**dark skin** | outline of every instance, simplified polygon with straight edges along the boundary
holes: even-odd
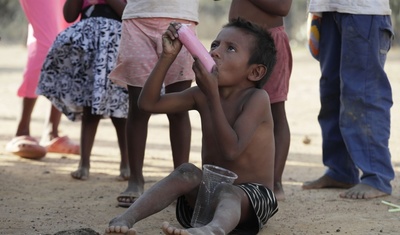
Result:
[[[163,51],[158,62],[146,83],[139,98],[139,108],[154,113],[168,113],[181,112],[187,110],[197,110],[201,117],[203,138],[202,147],[202,164],[212,164],[220,166],[235,172],[238,176],[235,184],[250,182],[260,183],[267,187],[273,187],[274,144],[273,131],[273,124],[268,95],[264,90],[255,88],[255,82],[263,77],[268,69],[262,64],[248,64],[253,37],[234,27],[224,28],[212,44],[210,53],[216,63],[211,74],[206,70],[199,60],[195,59],[193,69],[196,75],[196,86],[181,92],[159,95],[166,72],[176,57],[182,46],[177,37],[176,29],[180,26],[173,24],[163,36]],[[157,183],[143,194],[124,214],[113,219],[106,230],[106,234],[138,234],[132,227],[135,223],[165,208],[179,196],[184,195],[192,207],[194,204],[201,177],[201,170],[191,164],[186,163],[179,167],[168,176]],[[219,189],[218,200],[213,220],[203,227],[187,229],[182,229],[171,226],[167,223],[162,224],[162,231],[169,235],[202,234],[227,234],[239,224],[251,223],[255,219],[248,199],[242,190],[233,185],[222,184]],[[158,203],[149,203],[156,200]],[[164,195],[161,199],[158,195]]]
[[[278,27],[284,25],[284,17],[289,13],[292,2],[292,0],[232,0],[229,15],[229,19],[235,19],[239,17],[247,20],[259,25],[268,30],[268,29]],[[279,200],[284,200],[285,197],[282,185],[282,176],[289,151],[290,141],[290,131],[286,115],[285,106],[285,101],[270,104],[272,112],[274,123],[275,151],[274,188],[275,197]]]
[[[80,153],[81,157],[79,165],[76,171],[71,172],[71,176],[76,179],[83,180],[87,180],[89,176],[90,162],[90,157],[93,146],[98,125],[102,116],[91,114],[91,107],[84,107],[81,126],[81,133],[80,144],[81,148]],[[126,118],[119,118],[111,117],[112,122],[116,130],[121,157],[120,170],[120,175],[116,178],[119,180],[127,180],[130,175],[130,170],[128,164],[128,160],[125,131],[126,123]],[[83,0],[67,0],[64,6],[63,13],[64,11],[64,17],[67,22],[74,22],[80,15],[82,8]],[[115,12],[122,16],[123,10],[126,4],[124,0],[106,0],[107,4],[111,6]]]

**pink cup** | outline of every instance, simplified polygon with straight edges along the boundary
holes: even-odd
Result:
[[[192,55],[198,57],[207,70],[207,71],[211,72],[212,68],[215,64],[215,62],[212,58],[209,53],[203,45],[199,40],[191,29],[184,24],[183,23],[178,31],[179,39],[182,43]]]

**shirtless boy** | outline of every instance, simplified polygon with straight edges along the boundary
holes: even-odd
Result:
[[[266,31],[246,21],[238,19],[232,21],[224,27],[212,44],[210,53],[216,63],[210,74],[196,57],[193,67],[197,85],[181,92],[160,95],[164,77],[169,67],[176,57],[182,46],[175,31],[181,26],[173,22],[163,36],[163,51],[159,60],[146,83],[139,99],[139,107],[147,112],[158,113],[173,113],[188,110],[197,110],[201,117],[203,138],[202,143],[202,163],[216,165],[235,172],[238,176],[233,185],[220,184],[216,190],[218,194],[213,220],[203,227],[191,228],[190,224],[191,216],[180,212],[193,210],[202,175],[202,171],[192,164],[188,163],[183,164],[148,190],[121,215],[113,219],[106,230],[106,234],[137,234],[132,226],[137,222],[164,209],[177,199],[177,219],[184,229],[172,226],[166,222],[162,224],[162,230],[166,235],[203,234],[227,234],[233,230],[255,235],[277,211],[277,201],[272,191],[274,176],[274,144],[273,123],[268,94],[262,88],[269,76],[276,61],[276,49],[272,38]]]

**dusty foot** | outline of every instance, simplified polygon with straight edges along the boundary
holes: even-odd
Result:
[[[87,180],[89,176],[89,168],[81,167],[79,167],[78,170],[71,172],[71,174],[72,178],[82,180]]]
[[[129,180],[130,175],[130,171],[129,166],[128,168],[122,169],[120,169],[120,175],[116,177],[117,181],[125,181]]]
[[[378,190],[377,189],[365,184],[362,184],[360,183],[340,194],[340,197],[344,198],[355,199],[368,199],[380,197],[388,195],[388,194]]]
[[[352,187],[355,185],[351,184],[343,183],[335,180],[330,177],[326,175],[324,175],[317,180],[305,182],[302,187],[304,189],[313,189],[332,188],[343,188],[347,189]]]
[[[213,229],[210,227],[206,226],[197,228],[183,229],[177,228],[173,226],[172,226],[167,222],[163,222],[162,227],[162,231],[167,235],[219,235],[226,234],[225,232],[218,228]]]
[[[110,226],[105,230],[105,234],[110,235],[122,234],[127,235],[137,235],[137,231],[132,228],[129,229],[127,226]]]
[[[109,225],[105,230],[105,234],[116,234],[133,235],[137,235],[137,233],[135,229],[131,228],[131,223],[130,223],[122,218],[124,217],[118,216],[110,221]]]
[[[282,182],[275,182],[274,185],[274,192],[275,196],[278,201],[283,201],[285,200],[285,196],[282,184],[280,183]]]

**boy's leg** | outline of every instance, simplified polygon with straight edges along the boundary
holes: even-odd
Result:
[[[37,98],[23,98],[22,103],[22,112],[17,129],[16,134],[16,136],[20,136],[25,135],[30,136],[30,125],[31,117],[33,110],[34,107],[37,100]]]
[[[80,156],[80,161],[79,166],[77,170],[73,172],[71,172],[71,176],[76,179],[87,180],[89,176],[90,162],[90,157],[97,129],[101,116],[97,115],[93,115],[91,112],[91,107],[83,107],[83,113],[81,127],[80,143],[81,147]]]
[[[239,188],[235,186],[227,184],[222,184],[215,190],[217,190],[216,194],[218,195],[216,199],[214,216],[211,222],[203,227],[184,229],[177,228],[166,222],[163,223],[162,228],[163,232],[168,235],[183,234],[205,234],[209,235],[218,234],[227,234],[235,229],[239,223],[248,224],[255,221],[255,225],[258,230],[258,221],[250,204],[247,196],[245,192]]]
[[[168,114],[170,126],[169,125],[171,147],[173,156],[174,168],[176,168],[180,165],[189,161],[189,157],[191,138],[191,125],[189,116],[188,112],[180,112],[182,113]],[[191,81],[182,81],[166,86],[166,93],[177,92],[187,89],[191,86]]]
[[[387,54],[390,48],[393,34],[389,16],[354,15],[340,14],[339,23],[341,24],[343,37],[342,46],[343,59],[341,66],[341,97],[342,107],[340,115],[340,126],[342,135],[352,160],[358,168],[362,171],[361,182],[353,188],[341,194],[342,197],[351,198],[372,198],[390,194],[392,190],[390,182],[394,177],[394,172],[391,163],[391,157],[388,145],[390,134],[390,112],[393,102],[390,82],[384,70],[384,66]],[[352,30],[357,27],[357,31]]]
[[[318,120],[321,127],[322,134],[323,162],[328,169],[322,177],[316,180],[305,182],[302,189],[335,188],[348,188],[359,182],[358,171],[350,157],[341,133],[339,119],[341,104],[340,98],[341,94],[340,87],[340,79],[341,47],[341,33],[335,19],[336,13],[324,13],[324,27],[321,31],[320,49],[319,58],[321,71],[320,86],[320,96],[321,108],[318,116]]]
[[[121,215],[111,220],[108,227],[106,229],[106,234],[118,234],[120,233],[125,234],[130,230],[128,234],[135,234],[135,232],[131,229],[134,224],[141,220],[162,210],[167,207],[180,196],[186,194],[196,195],[195,194],[202,178],[202,171],[192,164],[188,163],[184,163],[163,179],[159,181],[146,191]]]

